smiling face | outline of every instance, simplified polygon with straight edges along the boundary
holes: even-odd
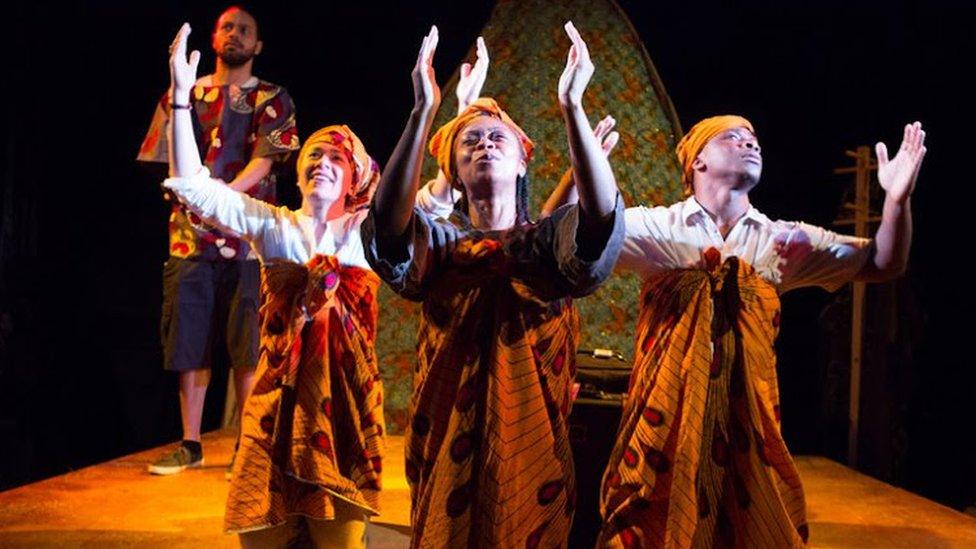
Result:
[[[316,202],[328,208],[334,204],[342,206],[352,185],[355,168],[346,150],[322,139],[306,145],[297,161],[298,186],[304,200]]]
[[[514,201],[517,177],[526,174],[526,165],[522,145],[514,131],[498,118],[487,116],[479,116],[470,122],[459,132],[454,144],[454,156],[455,172],[469,198],[493,197],[497,196],[510,197]]]
[[[737,127],[723,131],[708,141],[692,164],[696,178],[704,174],[712,178],[731,179],[737,182],[737,186],[750,189],[758,183],[762,172],[762,160],[761,149],[754,133],[745,127]]]
[[[232,67],[242,66],[251,60],[261,51],[263,44],[258,38],[257,24],[254,18],[247,12],[239,8],[230,8],[219,17],[212,36],[212,46],[216,54],[223,62]]]

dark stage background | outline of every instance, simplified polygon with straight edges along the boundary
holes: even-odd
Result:
[[[870,292],[861,470],[960,509],[976,501],[976,439],[972,420],[976,378],[970,356],[972,293],[968,287],[972,186],[971,90],[973,9],[963,2],[753,2],[745,4],[621,1],[643,39],[685,128],[706,115],[741,112],[755,123],[764,149],[765,173],[753,202],[772,217],[797,218],[828,226],[835,217],[848,179],[831,176],[831,168],[849,164],[842,151],[881,139],[896,149],[903,123],[919,119],[927,126],[929,152],[914,200],[916,238],[908,276]],[[166,255],[166,208],[155,176],[133,160],[157,99],[168,84],[166,48],[182,20],[195,26],[192,44],[204,52],[201,74],[213,67],[207,36],[224,3],[188,1],[139,5],[120,2],[16,2],[6,9],[7,30],[3,38],[4,154],[0,216],[0,490],[179,438],[175,377],[162,373],[158,333],[161,265]],[[432,22],[439,25],[442,36],[436,63],[442,83],[460,62],[490,14],[491,2],[420,2],[410,3],[259,3],[254,6],[266,47],[254,70],[260,77],[286,85],[297,103],[300,135],[336,120],[351,124],[382,163],[393,147],[412,102],[409,74],[421,37]],[[846,436],[845,295],[803,289],[784,297],[779,351],[785,437],[794,452],[844,457]],[[219,399],[213,398],[207,419],[212,427],[219,416]],[[287,202],[298,204],[291,184],[278,189]]]

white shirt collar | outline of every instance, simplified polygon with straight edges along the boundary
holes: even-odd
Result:
[[[692,216],[700,216],[703,218],[709,218],[708,214],[694,196],[691,196],[683,202],[681,212],[683,222],[686,226],[692,223]],[[768,220],[760,211],[750,204],[750,206],[742,217],[740,221],[751,221],[764,226]]]

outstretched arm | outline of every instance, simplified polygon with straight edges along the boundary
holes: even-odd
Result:
[[[197,67],[200,59],[200,52],[194,49],[187,58],[187,40],[191,30],[189,23],[184,23],[178,32],[170,48],[170,69],[171,77],[170,98],[172,110],[168,133],[169,176],[174,177],[189,177],[197,174],[202,166],[194,135],[190,110],[190,93],[196,80]]]
[[[889,160],[887,148],[884,143],[879,142],[876,146],[879,182],[886,193],[883,208],[882,219],[874,239],[874,254],[857,275],[855,279],[863,281],[883,281],[892,279],[904,273],[907,263],[912,238],[911,197],[926,150],[924,143],[925,133],[919,121],[905,126],[903,140],[895,157]]]
[[[579,199],[573,169],[569,168],[563,175],[561,179],[546,201],[540,213],[540,217],[548,217],[553,211],[566,204],[576,204]],[[619,141],[619,133],[612,130],[616,122],[614,118],[608,115],[598,123],[594,131],[594,135],[601,144],[601,148],[607,157]]]
[[[432,61],[438,40],[438,31],[435,25],[423,40],[412,75],[415,103],[402,134],[382,174],[373,203],[377,244],[380,248],[401,249],[406,245],[409,237],[406,233],[412,215],[420,174],[425,143],[435,114],[440,102],[440,91],[436,82]]]

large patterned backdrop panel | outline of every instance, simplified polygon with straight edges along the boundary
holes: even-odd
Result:
[[[610,159],[625,205],[671,204],[681,198],[680,172],[673,151],[681,131],[671,102],[642,43],[627,17],[615,2],[604,0],[499,0],[483,32],[490,55],[490,70],[482,95],[494,97],[536,143],[536,152],[530,167],[531,208],[536,215],[569,164],[566,134],[556,97],[557,81],[565,65],[569,44],[562,25],[571,19],[585,38],[596,69],[583,101],[592,125],[606,114],[614,115],[621,138]],[[386,416],[391,434],[404,432],[415,362],[418,307],[396,296],[385,286],[381,289],[377,349],[380,369],[384,378]],[[638,310],[639,281],[632,275],[614,274],[595,295],[577,301],[583,320],[581,348],[611,348],[631,359],[634,326]],[[450,119],[457,110],[455,94],[457,71],[442,88],[443,101],[433,129]],[[436,163],[427,155],[424,174],[430,180],[436,173]],[[474,60],[473,43],[467,59]]]

